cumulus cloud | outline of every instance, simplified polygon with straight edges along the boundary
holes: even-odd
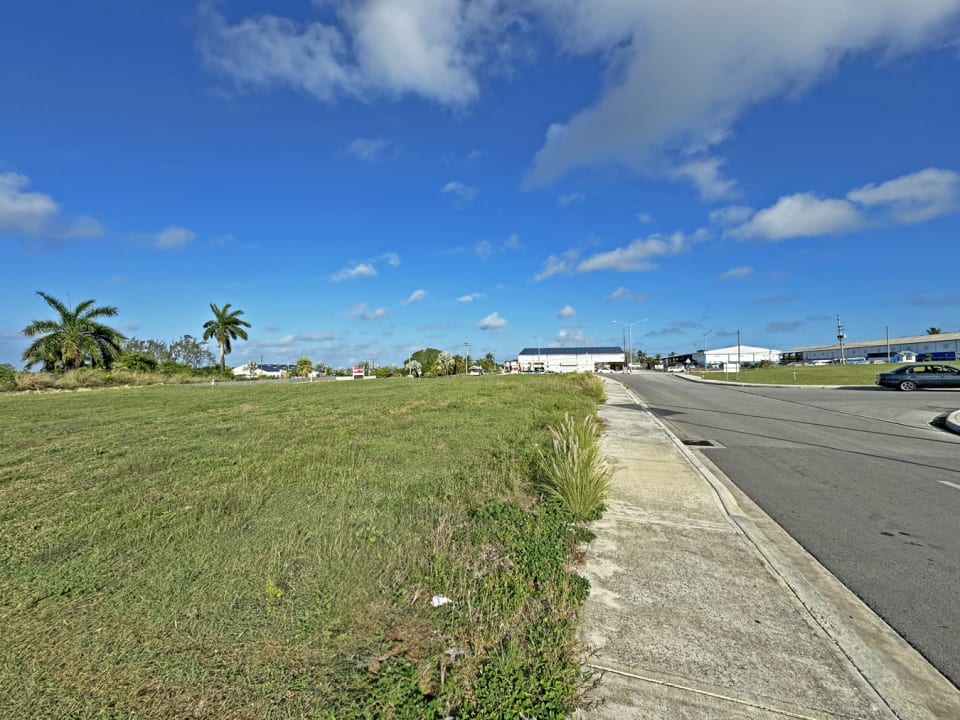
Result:
[[[879,184],[870,184],[847,193],[849,200],[869,208],[879,208],[887,210],[894,221],[905,224],[919,223],[960,210],[960,175],[952,171],[936,168],[929,168],[901,177]]]
[[[771,98],[795,94],[822,80],[846,57],[879,50],[885,58],[931,47],[950,35],[959,5],[949,0],[876,0],[868,5],[858,0],[811,0],[801,3],[765,3],[752,0],[674,0],[668,3],[631,3],[620,0],[533,0],[545,21],[552,25],[567,52],[586,55],[604,54],[609,60],[608,84],[597,103],[547,128],[544,145],[535,156],[528,180],[531,184],[551,183],[577,167],[604,164],[625,164],[648,175],[686,176],[697,185],[705,199],[728,196],[734,186],[710,170],[719,161],[709,152],[729,136],[740,116],[751,106]]]
[[[480,293],[472,293],[470,294],[464,295],[457,298],[457,302],[464,303],[469,303],[484,297],[484,295]]]
[[[398,152],[398,148],[392,140],[381,138],[362,138],[358,137],[351,141],[344,150],[345,154],[355,158],[366,162],[373,163],[383,159],[388,159],[395,156]]]
[[[560,274],[568,274],[573,272],[579,253],[574,250],[569,250],[560,255],[551,255],[546,259],[540,272],[535,275],[533,279],[538,282]]]
[[[416,303],[422,301],[426,297],[427,293],[424,289],[419,289],[414,291],[404,303],[408,305]]]
[[[801,193],[782,197],[772,206],[759,211],[747,222],[729,231],[729,235],[742,239],[758,239],[776,241],[794,237],[839,234],[863,228],[864,221],[859,211],[849,201],[841,199],[822,199],[810,193]]]
[[[692,182],[699,192],[702,200],[709,202],[728,199],[739,195],[735,181],[724,177],[721,171],[722,160],[715,157],[708,157],[695,160],[682,164],[671,171],[670,176],[675,178],[686,179]]]
[[[373,277],[378,274],[376,269],[371,263],[359,263],[343,269],[331,276],[332,281],[337,282],[365,277]]]
[[[781,197],[773,206],[760,210],[744,223],[725,231],[727,235],[739,238],[778,241],[794,237],[832,235],[873,227],[901,224],[913,224],[960,211],[960,173],[937,168],[928,168],[920,171],[878,184],[870,184],[851,191],[843,198],[821,198],[807,192]],[[723,223],[746,214],[746,209],[734,206],[711,213],[711,219]]]
[[[52,197],[46,194],[27,190],[30,184],[29,177],[13,172],[0,173],[0,233],[45,239],[65,239],[99,237],[104,233],[102,226],[95,219],[88,217],[80,217],[70,222],[63,222],[60,218],[60,206]]]
[[[476,324],[476,327],[482,330],[500,330],[508,324],[507,320],[501,317],[497,312],[493,312],[482,319]]]
[[[665,237],[658,234],[652,235],[644,239],[637,239],[628,246],[594,255],[581,261],[576,268],[578,272],[589,272],[603,270],[610,270],[618,272],[649,271],[657,267],[653,259],[658,257],[675,255],[688,249],[691,244],[706,237],[706,231],[700,230],[690,236],[677,232]]]
[[[194,232],[188,229],[177,226],[169,226],[155,235],[153,240],[156,248],[163,249],[174,249],[182,247],[194,240],[196,236]]]
[[[714,210],[709,213],[709,218],[712,224],[726,227],[740,224],[745,222],[753,215],[754,211],[752,208],[740,205],[731,205]]]
[[[368,321],[378,319],[387,315],[387,310],[384,308],[379,308],[368,310],[366,303],[357,303],[346,313],[348,317],[357,318],[364,321]]]
[[[479,95],[478,70],[485,64],[495,63],[510,46],[498,36],[511,25],[510,12],[498,3],[461,0],[424,0],[414,3],[398,3],[391,0],[353,0],[332,4],[336,16],[325,22],[301,23],[271,15],[261,15],[230,23],[210,1],[201,5],[198,45],[206,67],[233,81],[239,87],[263,87],[285,85],[307,93],[326,103],[343,96],[367,99],[379,96],[398,98],[411,94],[449,106],[463,107]]]
[[[621,286],[612,292],[606,299],[607,302],[622,301],[634,301],[641,302],[646,299],[645,295],[632,293],[628,288]]]
[[[743,279],[749,276],[753,271],[752,267],[744,266],[739,266],[726,271],[719,276],[719,280],[724,281],[734,279]]]
[[[459,181],[450,181],[444,185],[441,192],[453,196],[456,206],[462,207],[473,201],[477,193],[476,189]]]
[[[563,319],[573,317],[576,313],[575,309],[569,305],[565,305],[559,312],[557,317]]]
[[[558,331],[555,337],[555,341],[550,345],[554,347],[583,346],[592,344],[593,340],[581,329],[571,328],[565,328]]]

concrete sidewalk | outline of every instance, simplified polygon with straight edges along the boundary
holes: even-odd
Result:
[[[586,664],[604,674],[594,696],[603,700],[601,707],[576,713],[583,720],[636,718],[744,720],[763,718],[897,718],[923,720],[960,718],[960,693],[705,460],[687,450],[621,383],[605,378],[608,400],[599,412],[607,426],[601,446],[616,469],[607,513],[592,527],[598,536],[588,547],[584,572],[591,584],[580,638],[593,653]]]

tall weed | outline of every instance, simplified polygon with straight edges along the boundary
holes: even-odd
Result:
[[[547,496],[558,500],[573,517],[582,522],[599,518],[605,508],[606,497],[610,484],[611,470],[602,457],[597,441],[599,434],[598,421],[590,414],[578,423],[567,413],[561,423],[550,428],[551,442],[547,449],[539,449],[537,488]]]

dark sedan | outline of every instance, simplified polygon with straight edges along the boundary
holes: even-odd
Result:
[[[937,389],[944,388],[960,388],[960,368],[949,365],[939,364],[915,364],[902,366],[890,372],[878,373],[875,380],[876,384],[885,387],[898,388],[904,391],[911,391],[921,388]]]

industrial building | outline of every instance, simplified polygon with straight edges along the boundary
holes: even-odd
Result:
[[[579,372],[595,372],[601,369],[609,369],[619,371],[624,370],[625,356],[624,348],[613,346],[606,347],[558,348],[524,348],[518,355],[517,364],[520,372],[554,372],[558,373]]]
[[[781,361],[785,363],[797,362],[807,364],[829,362],[845,362],[928,361],[950,361],[960,359],[960,332],[948,332],[932,335],[924,335],[843,343],[842,350],[840,343],[797,348],[784,352]]]
[[[687,354],[671,355],[665,360],[668,367],[683,365],[691,367],[726,369],[734,372],[741,365],[754,365],[764,360],[772,364],[780,364],[783,351],[775,349],[744,345],[734,346],[703,350]]]

